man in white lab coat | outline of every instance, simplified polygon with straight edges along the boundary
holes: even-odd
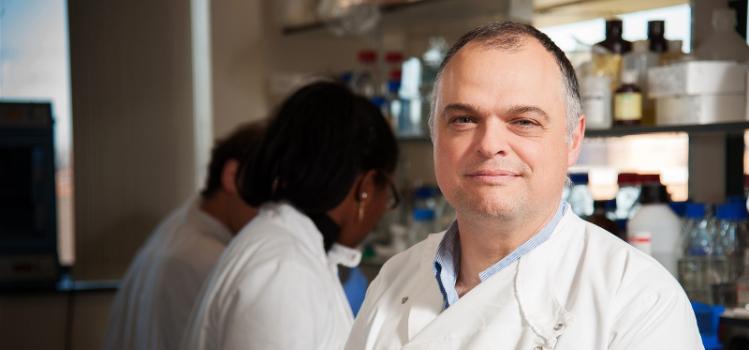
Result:
[[[212,153],[206,185],[201,194],[173,212],[160,224],[136,256],[121,284],[113,305],[105,349],[178,349],[192,309],[202,285],[231,239],[256,213],[256,209],[247,205],[238,194],[235,179],[240,160],[253,153],[261,139],[264,126],[261,121],[244,125],[233,132],[230,136],[216,144]]]
[[[435,234],[388,261],[371,285],[347,343],[349,349],[702,349],[695,318],[685,293],[667,271],[654,260],[602,229],[580,219],[560,200],[568,169],[577,159],[585,128],[574,70],[562,51],[546,36],[529,25],[508,22],[485,25],[466,34],[449,50],[436,78],[431,122],[436,178],[445,197],[456,210],[457,219],[446,232]]]

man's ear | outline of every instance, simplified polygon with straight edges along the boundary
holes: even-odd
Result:
[[[568,154],[568,167],[574,165],[577,161],[581,148],[582,142],[584,138],[586,121],[585,115],[581,115],[579,118],[577,123],[573,130],[572,134],[569,141]]]
[[[221,179],[222,189],[228,193],[233,194],[237,194],[238,190],[237,187],[236,178],[239,167],[239,162],[234,159],[230,159],[225,162],[222,170]]]

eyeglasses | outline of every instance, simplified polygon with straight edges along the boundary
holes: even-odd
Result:
[[[396,208],[400,205],[401,199],[399,193],[395,184],[390,176],[386,174],[382,173],[382,175],[386,180],[390,189],[391,193],[388,204],[388,208],[391,210]]]

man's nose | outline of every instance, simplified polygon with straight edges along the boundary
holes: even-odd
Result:
[[[509,131],[504,123],[494,120],[490,121],[487,121],[476,135],[477,139],[477,152],[483,157],[488,158],[492,158],[496,156],[506,156],[509,149],[508,139],[509,135]]]

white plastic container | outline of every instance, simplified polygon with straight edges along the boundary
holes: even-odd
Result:
[[[740,94],[716,95],[696,95],[672,97],[665,97],[656,99],[656,107],[657,125],[664,125],[705,124],[747,120],[746,109],[746,96],[742,93]]]
[[[643,187],[643,192],[641,196],[641,206],[630,220],[627,226],[628,239],[634,242],[640,237],[650,235],[651,255],[663,265],[674,277],[678,277],[678,261],[682,254],[681,223],[678,217],[670,208],[667,203],[667,193],[663,185],[655,184],[648,184]]]
[[[671,97],[689,95],[710,95],[733,94],[743,94],[746,90],[746,76],[747,66],[729,61],[690,61],[648,69],[648,98]]]

